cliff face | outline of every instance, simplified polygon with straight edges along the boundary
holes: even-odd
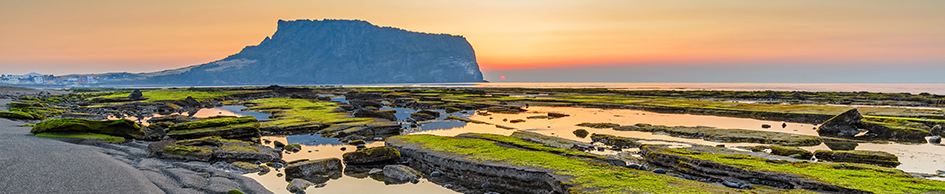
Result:
[[[246,47],[240,52],[215,62],[168,71],[145,74],[127,81],[140,84],[230,85],[243,84],[265,85],[270,84],[354,84],[379,83],[479,82],[483,80],[471,46],[464,37],[445,34],[432,34],[413,32],[395,28],[375,26],[365,21],[351,20],[305,20],[285,21],[279,20],[277,31],[271,38],[267,37],[259,45]]]

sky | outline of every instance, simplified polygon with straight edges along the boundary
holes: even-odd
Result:
[[[211,62],[239,52],[245,46],[257,44],[275,31],[278,20],[311,19],[360,19],[379,25],[432,33],[445,33],[464,36],[473,46],[486,79],[495,82],[565,81],[582,82],[750,82],[831,83],[945,83],[945,0],[830,0],[759,1],[755,0],[581,0],[488,0],[466,1],[438,0],[361,0],[339,1],[297,0],[260,1],[236,0],[202,1],[90,0],[78,1],[32,0],[0,2],[0,74],[24,74],[30,72],[57,74],[116,72],[150,72]]]

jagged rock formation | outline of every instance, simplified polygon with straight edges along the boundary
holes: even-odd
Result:
[[[396,28],[375,26],[365,21],[355,20],[301,20],[289,21],[279,20],[277,30],[271,38],[267,37],[258,45],[245,47],[242,51],[218,61],[200,65],[151,73],[134,74],[121,79],[110,80],[109,84],[171,85],[241,85],[298,84],[302,85],[317,84],[408,83],[455,82],[479,82],[483,81],[472,46],[462,36],[413,32]]]

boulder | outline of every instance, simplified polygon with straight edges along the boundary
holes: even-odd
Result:
[[[382,162],[395,160],[400,158],[400,154],[398,150],[394,148],[386,147],[375,147],[371,148],[360,149],[356,151],[343,154],[343,159],[346,164],[362,164]]]
[[[313,184],[313,183],[303,179],[301,179],[295,178],[297,179],[292,179],[292,180],[286,187],[287,190],[292,193],[296,193],[302,191],[315,184]]]
[[[589,132],[587,130],[583,129],[578,129],[573,131],[573,134],[580,138],[584,138],[588,136]]]
[[[387,182],[401,183],[414,180],[421,178],[421,173],[414,169],[410,167],[402,165],[387,165],[383,167],[383,173],[385,177],[385,180],[391,180]]]
[[[937,136],[945,136],[945,129],[944,131],[942,125],[936,125],[932,127],[930,131],[932,135]]]
[[[213,149],[213,155],[215,159],[227,161],[261,161],[265,162],[270,161],[277,161],[281,160],[281,153],[277,150],[265,146],[251,145],[239,144],[236,143],[232,144],[226,144]]]
[[[289,178],[310,178],[317,177],[321,175],[327,175],[336,173],[340,173],[343,169],[342,161],[337,158],[326,158],[328,159],[313,160],[309,160],[305,159],[296,161],[289,162],[287,167],[285,169],[286,176]]]
[[[136,100],[140,100],[144,99],[143,95],[141,91],[137,89],[135,89],[128,97],[129,99]]]
[[[929,138],[929,143],[940,144],[942,141],[941,137],[939,136],[933,136]]]
[[[860,132],[856,125],[860,125],[860,120],[863,118],[857,110],[858,109],[851,109],[834,117],[822,123],[817,130],[818,134],[822,136],[835,137],[852,137],[856,135]]]
[[[887,140],[917,142],[924,142],[927,140],[924,138],[930,134],[928,127],[920,123],[910,123],[905,125],[871,121],[865,120],[861,120],[859,127],[869,131],[863,136],[867,137]],[[917,126],[919,127],[912,127]]]
[[[887,167],[895,167],[901,164],[900,163],[897,156],[886,152],[878,151],[866,151],[862,150],[844,151],[831,151],[819,150],[814,152],[814,155],[817,159],[826,161],[839,162],[859,163],[872,164]]]
[[[61,118],[57,119],[53,119],[41,122],[34,125],[30,132],[34,134],[52,132],[79,133],[94,133],[103,134],[128,138],[141,139],[145,138],[145,133],[141,130],[141,126],[133,121],[126,119],[103,121],[74,118]]]

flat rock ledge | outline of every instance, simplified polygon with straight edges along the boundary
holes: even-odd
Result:
[[[481,193],[488,192],[537,194],[560,193],[568,193],[569,186],[565,184],[571,177],[554,174],[551,170],[538,168],[524,167],[491,162],[472,161],[457,155],[451,155],[422,148],[417,145],[398,139],[389,139],[385,143],[387,147],[397,148],[403,158],[409,158],[409,166],[422,172],[430,180],[439,184],[447,183],[454,185],[452,189],[467,193]],[[428,177],[432,171],[440,171],[441,177]]]
[[[230,190],[236,189],[248,194],[267,194],[271,192],[253,179],[243,176],[237,172],[231,172],[212,167],[209,163],[194,161],[184,161],[166,160],[155,158],[149,158],[146,149],[149,144],[148,142],[135,141],[123,144],[90,143],[91,145],[101,148],[103,152],[139,170],[146,175],[148,179],[164,192],[172,194],[197,193],[225,193]]]

